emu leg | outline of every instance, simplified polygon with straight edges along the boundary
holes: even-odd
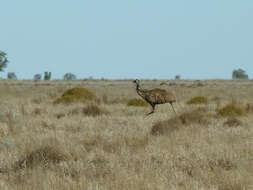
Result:
[[[177,114],[173,106],[173,103],[171,101],[170,103],[175,114],[177,115]]]
[[[152,107],[152,111],[151,112],[147,114],[147,116],[154,113],[155,109],[155,105],[151,105]]]

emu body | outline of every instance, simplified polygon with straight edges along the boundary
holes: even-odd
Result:
[[[139,96],[141,96],[145,101],[151,105],[152,109],[152,111],[146,115],[148,115],[153,114],[155,110],[155,106],[159,104],[161,104],[170,103],[174,112],[176,113],[173,106],[173,103],[176,102],[176,98],[173,94],[173,93],[166,91],[167,90],[157,88],[149,90],[141,89],[139,80],[135,79],[137,80],[132,81],[136,84],[136,90]]]

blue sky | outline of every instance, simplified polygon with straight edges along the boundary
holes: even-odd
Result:
[[[7,0],[1,2],[0,50],[7,52],[10,62],[7,69],[0,76],[6,77],[7,72],[15,72],[20,79],[26,79],[33,78],[34,74],[51,70],[53,78],[61,78],[65,73],[70,72],[76,74],[78,78],[86,78],[92,76],[96,78],[146,78],[150,79],[159,78],[170,79],[179,73],[183,79],[213,79],[220,78],[229,79],[233,69],[242,68],[253,78],[253,0],[211,0],[207,1],[199,0],[159,0],[155,1],[147,0],[88,0],[42,0],[38,1],[28,0]]]

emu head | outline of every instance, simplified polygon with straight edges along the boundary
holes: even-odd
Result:
[[[133,81],[134,84],[135,82],[138,86],[140,82],[137,78],[136,80]]]

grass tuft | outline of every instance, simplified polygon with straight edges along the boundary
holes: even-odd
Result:
[[[143,107],[147,107],[148,105],[144,100],[136,98],[129,100],[127,103],[128,106],[132,106]]]
[[[241,107],[237,106],[234,104],[229,104],[227,105],[222,108],[218,110],[218,114],[221,116],[225,117],[240,116],[244,115],[245,113],[245,112]]]
[[[85,88],[72,88],[64,92],[62,96],[55,100],[54,103],[58,104],[60,103],[69,104],[75,102],[79,102],[86,103],[88,101],[97,99],[94,93]]]
[[[208,102],[208,98],[203,96],[199,96],[191,98],[188,102],[187,100],[187,104],[207,104]]]

